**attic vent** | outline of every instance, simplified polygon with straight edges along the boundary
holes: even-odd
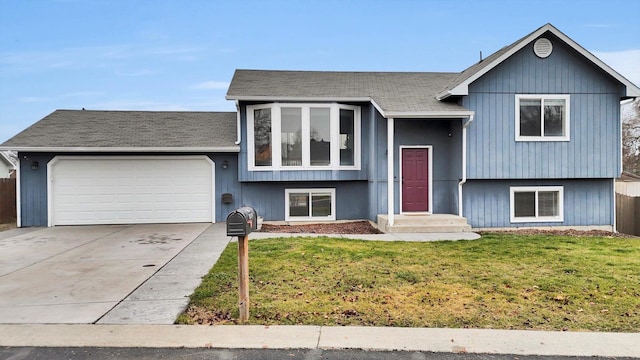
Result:
[[[534,48],[534,52],[537,56],[541,58],[545,58],[549,56],[551,54],[553,46],[552,45],[551,41],[546,38],[541,38],[537,40],[536,40],[533,47]]]

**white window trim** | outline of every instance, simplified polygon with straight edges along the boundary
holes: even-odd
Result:
[[[543,142],[548,141],[548,142],[559,141],[570,141],[570,95],[566,94],[562,95],[558,94],[515,94],[515,141],[539,141]],[[550,100],[561,99],[565,100],[565,136],[544,136],[544,122],[542,118],[541,128],[542,127],[540,136],[520,136],[520,99],[539,99],[543,101],[542,105],[544,108],[544,100]]]
[[[290,171],[331,170],[361,170],[361,110],[359,106],[348,105],[336,103],[270,103],[258,105],[250,105],[246,106],[247,128],[247,162],[249,171],[271,171],[275,170]],[[302,127],[303,161],[302,166],[282,166],[281,151],[281,121],[273,121],[281,118],[281,108],[294,107],[302,108]],[[310,121],[310,108],[330,108],[331,147],[330,166],[310,166],[310,156],[309,131]],[[271,108],[271,116],[272,166],[255,166],[254,120],[254,110]],[[354,165],[340,165],[339,135],[339,117],[340,109],[354,110],[354,135],[356,139],[354,146]]]
[[[285,221],[318,221],[322,220],[329,221],[336,221],[336,192],[335,188],[308,188],[300,189],[292,188],[290,189],[285,189]],[[310,216],[306,217],[296,216],[290,216],[290,212],[289,195],[292,193],[308,193],[311,202],[311,194],[314,193],[330,194],[331,198],[331,216],[325,217],[316,217]],[[310,204],[309,212],[313,212],[311,208],[312,204]]]
[[[510,187],[510,221],[513,223],[540,222],[564,222],[564,203],[563,186],[523,186],[521,187]],[[552,191],[558,192],[558,216],[550,216],[542,217],[544,216],[526,217],[515,217],[515,192],[535,192],[535,213],[538,214],[538,192],[554,192]]]

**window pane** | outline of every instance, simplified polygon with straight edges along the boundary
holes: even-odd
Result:
[[[520,136],[541,136],[541,100],[537,99],[520,99]]]
[[[331,145],[330,140],[330,108],[310,108],[310,166],[325,166],[330,165],[330,149]]]
[[[515,192],[514,197],[515,217],[535,217],[535,192]]]
[[[354,151],[355,137],[354,128],[355,110],[340,109],[340,165],[354,165]]]
[[[309,193],[289,193],[289,215],[293,217],[298,216],[309,217]]]
[[[547,192],[540,191],[538,194],[538,216],[545,216],[554,217],[559,215],[559,193],[556,191]]]
[[[544,136],[562,136],[566,134],[564,134],[565,110],[565,99],[550,99],[544,101]]]
[[[271,126],[271,108],[259,109],[254,110],[254,125],[255,165],[258,166],[272,166],[272,156],[271,145],[272,141]]]
[[[302,121],[301,112],[301,108],[281,108],[281,142],[282,166],[302,166],[302,154],[301,131],[301,125]]]
[[[327,217],[331,216],[331,194],[314,193],[312,196],[312,217]]]

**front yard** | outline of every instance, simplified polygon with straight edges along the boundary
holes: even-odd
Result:
[[[364,241],[329,238],[286,238],[250,241],[250,324],[298,324],[517,329],[640,332],[640,238],[627,238],[499,234],[485,234],[480,240],[468,241],[416,243]],[[229,245],[217,263],[193,294],[187,310],[176,322],[189,324],[238,323],[237,245],[234,241]]]

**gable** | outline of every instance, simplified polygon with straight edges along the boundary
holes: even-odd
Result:
[[[544,34],[552,34],[555,38],[560,40],[569,47],[573,49],[577,55],[600,69],[624,87],[621,97],[636,97],[640,96],[640,88],[621,75],[556,28],[550,24],[546,24],[532,33],[501,49],[496,52],[483,61],[473,65],[461,73],[441,91],[438,93],[437,98],[441,100],[451,96],[468,95],[468,86],[519,51],[523,48],[533,43]]]
[[[464,105],[475,111],[475,120],[468,130],[468,147],[469,151],[468,178],[487,179],[518,178],[614,178],[620,173],[620,114],[619,99],[625,95],[625,86],[552,33],[548,32],[540,35],[552,41],[553,51],[544,59],[534,54],[534,39],[480,77],[468,85],[468,95],[462,99]],[[568,117],[566,123],[566,135],[553,141],[543,141],[518,137],[517,119],[519,113],[516,109],[518,97],[547,94],[547,98],[564,96],[567,100]]]
[[[574,49],[550,32],[546,32],[523,47],[508,58],[490,70],[481,77],[469,84],[469,92],[536,94],[566,94],[570,93],[591,94],[614,94],[619,98],[624,97],[625,87],[609,74],[581,55]],[[535,54],[534,48],[535,40],[542,38],[550,40],[552,45],[552,51],[547,57],[541,58]]]

